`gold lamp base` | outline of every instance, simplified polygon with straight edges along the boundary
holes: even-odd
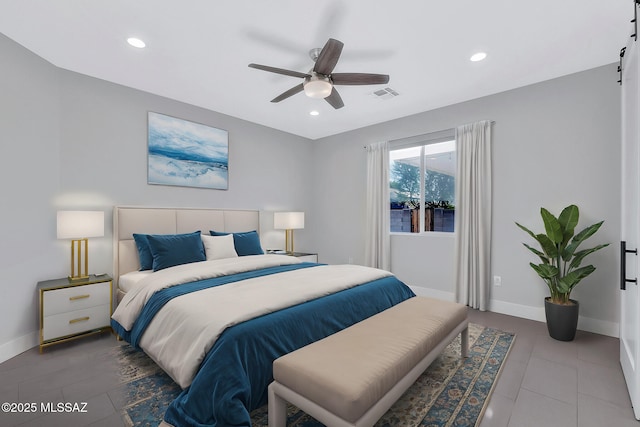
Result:
[[[293,229],[286,229],[285,232],[285,251],[289,253],[293,253],[295,251],[294,250]]]
[[[76,239],[71,240],[71,274],[67,277],[71,281],[88,279],[88,238]]]

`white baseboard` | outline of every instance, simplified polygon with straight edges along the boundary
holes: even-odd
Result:
[[[19,354],[32,348],[39,344],[39,331],[35,331],[31,333],[17,338],[13,340],[0,345],[0,363],[12,358]]]
[[[490,300],[490,311],[542,322],[546,322],[544,306],[535,307],[495,300]],[[585,331],[618,338],[619,336],[619,323],[602,320],[583,316],[579,316],[578,323],[578,329]]]
[[[496,300],[490,300],[489,307],[489,311],[513,316],[541,322],[546,322],[545,314],[543,306],[537,307],[518,304]]]
[[[618,322],[611,322],[598,319],[591,318],[580,316],[578,324],[578,329],[603,335],[619,338],[619,327],[620,327]]]
[[[535,307],[496,300],[490,300],[489,307],[489,311],[542,322],[546,322],[544,306]],[[581,316],[580,315],[577,329],[618,338],[619,336],[619,323]],[[430,297],[450,301],[455,301],[455,293],[415,286],[410,286],[416,295]]]
[[[449,301],[455,301],[455,293],[449,292],[429,288],[414,286],[409,286],[414,293],[419,296],[434,298]]]

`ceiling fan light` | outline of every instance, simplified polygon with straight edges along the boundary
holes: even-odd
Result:
[[[307,96],[313,98],[324,98],[328,97],[331,93],[333,88],[330,82],[326,79],[322,79],[314,76],[310,79],[304,83],[304,91]]]
[[[133,37],[131,37],[127,39],[127,41],[130,45],[141,49],[145,47],[146,47],[146,43],[140,39]]]
[[[477,52],[470,57],[470,61],[474,62],[478,62],[484,60],[487,56],[488,55],[484,52]]]

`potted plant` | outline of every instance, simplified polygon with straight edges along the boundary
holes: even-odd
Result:
[[[577,206],[571,205],[564,209],[557,218],[546,209],[541,207],[541,214],[544,224],[545,234],[535,234],[527,228],[516,222],[517,226],[523,230],[539,243],[541,250],[532,247],[525,243],[523,245],[543,261],[539,264],[529,263],[547,285],[551,295],[545,298],[545,309],[548,331],[552,338],[563,341],[570,341],[574,339],[577,327],[579,307],[578,302],[570,298],[570,294],[576,285],[595,270],[594,265],[580,266],[586,256],[609,245],[601,244],[589,249],[577,250],[581,243],[598,231],[604,221],[591,225],[574,235],[574,231],[579,219],[579,210]]]

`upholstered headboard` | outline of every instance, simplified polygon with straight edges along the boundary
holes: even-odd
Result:
[[[113,216],[114,280],[117,284],[118,277],[125,273],[138,270],[140,266],[137,250],[132,234],[136,233],[149,234],[166,234],[187,233],[199,230],[207,234],[211,230],[230,232],[238,232],[255,230],[260,231],[260,216],[257,210],[190,209],[182,208],[163,208],[129,207],[115,206]]]

